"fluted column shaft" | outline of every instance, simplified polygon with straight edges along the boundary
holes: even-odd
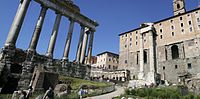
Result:
[[[90,36],[89,44],[88,48],[88,52],[87,55],[88,53],[87,58],[87,64],[91,64],[92,52],[93,45],[94,31],[91,31]]]
[[[76,56],[76,62],[80,62],[80,58],[82,46],[83,38],[84,33],[85,29],[85,26],[81,26],[81,30],[80,35],[78,46]]]
[[[155,59],[154,54],[155,56],[154,47],[154,42],[153,31],[148,31],[150,32],[149,39],[149,45],[150,43],[149,48],[150,54],[149,52],[150,56],[149,54],[150,58],[149,57],[150,60],[150,72],[155,72]]]
[[[86,55],[85,56],[87,46],[88,38],[88,36],[89,32],[87,31],[85,31],[83,41],[81,52],[80,63],[84,64],[85,57]]]
[[[144,72],[144,51],[143,38],[143,34],[141,34],[140,37],[140,72]]]
[[[70,48],[72,36],[74,27],[74,20],[72,19],[70,19],[70,24],[67,38],[64,51],[63,60],[68,60]]]
[[[47,7],[42,6],[42,9],[41,9],[39,17],[34,31],[31,42],[30,43],[28,51],[29,49],[29,51],[33,51],[33,53],[36,49],[38,43],[39,37],[41,32],[45,17],[47,9]]]
[[[7,37],[7,39],[4,46],[5,48],[8,47],[15,47],[16,42],[20,31],[21,29],[21,27],[23,23],[27,10],[31,0],[21,0],[16,14],[11,27],[9,33]]]
[[[54,26],[52,32],[51,37],[48,48],[46,55],[48,57],[53,58],[53,54],[55,46],[56,41],[59,28],[62,15],[58,13],[55,20]]]

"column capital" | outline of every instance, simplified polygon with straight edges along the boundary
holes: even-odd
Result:
[[[75,22],[75,19],[70,17],[70,18],[67,19],[71,22],[73,22],[71,21]]]
[[[57,16],[58,14],[62,15],[63,14],[57,11],[55,13]]]
[[[96,33],[96,30],[91,28],[89,30],[94,33],[95,31]]]
[[[40,5],[43,9],[44,8],[48,9],[48,7],[42,4]]]
[[[85,28],[86,26],[82,24],[80,24],[81,28]]]

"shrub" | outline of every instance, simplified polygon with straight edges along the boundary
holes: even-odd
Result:
[[[189,94],[183,97],[183,99],[195,99],[193,94],[189,93]]]
[[[200,99],[200,95],[197,95],[195,99]]]
[[[130,89],[126,89],[125,92],[126,95],[135,95],[136,94],[136,90],[129,88]]]
[[[147,92],[146,92],[145,88],[142,88],[137,90],[137,95],[141,97],[146,97],[147,96]]]

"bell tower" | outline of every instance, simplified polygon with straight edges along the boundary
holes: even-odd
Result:
[[[186,12],[185,7],[185,1],[183,0],[173,0],[174,14],[174,15],[178,15]]]

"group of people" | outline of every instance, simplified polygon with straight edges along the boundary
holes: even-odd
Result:
[[[32,94],[32,90],[34,89],[30,86],[28,90],[24,90],[14,91],[13,96],[12,94],[12,99],[17,99],[19,95],[19,99],[29,99],[29,98]]]
[[[32,91],[33,91],[32,87],[28,87],[30,88],[28,90],[24,90],[14,91],[13,96],[12,94],[12,99],[29,99],[30,96],[32,96]],[[49,88],[45,93],[42,99],[54,99],[54,92],[52,88],[50,86]]]
[[[32,95],[33,88],[31,87],[30,86],[28,90],[24,90],[14,91],[13,96],[12,94],[12,99],[29,99],[30,95],[31,97]],[[49,87],[49,89],[47,90],[42,98],[43,99],[54,99],[54,92],[52,88],[53,87]],[[79,97],[80,95],[80,99],[82,99],[83,95],[86,94],[87,94],[87,90],[85,90],[82,88],[81,87],[79,91],[78,92]],[[71,86],[67,86],[69,87],[66,89],[68,89],[67,93],[70,94],[71,92],[71,88],[72,90]]]

